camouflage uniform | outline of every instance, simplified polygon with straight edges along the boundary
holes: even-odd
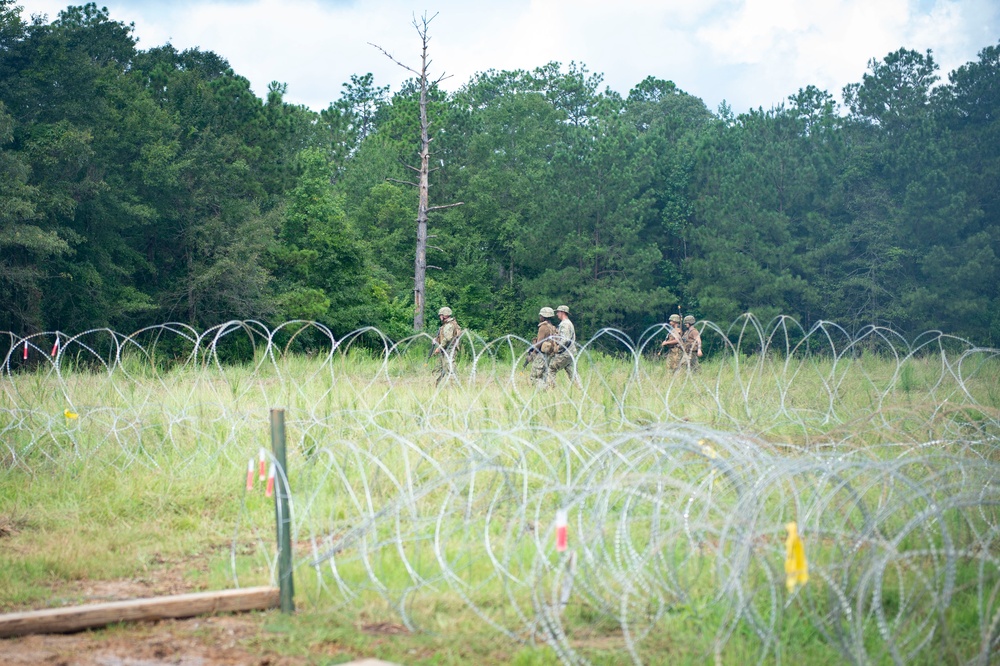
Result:
[[[439,312],[439,316],[446,313],[446,317],[440,327],[437,335],[434,339],[434,355],[440,354],[439,366],[436,375],[436,385],[443,380],[455,377],[454,366],[455,353],[461,331],[449,308],[442,308]]]
[[[554,338],[558,335],[558,331],[547,318],[538,323],[538,332],[532,346],[534,357],[531,368],[530,379],[537,384],[539,388],[548,388],[554,385],[553,374],[550,370],[550,366],[555,346]]]
[[[565,313],[566,317],[561,319],[558,329],[557,346],[557,352],[552,359],[549,366],[553,383],[555,380],[555,376],[560,369],[565,369],[572,382],[575,378],[574,373],[573,359],[575,352],[575,328],[569,317],[569,307],[562,305],[556,311]]]
[[[697,371],[699,368],[699,360],[698,356],[701,351],[702,345],[700,332],[693,325],[695,320],[693,316],[685,317],[684,323],[688,326],[681,337],[683,349],[682,366],[691,371]]]
[[[671,315],[668,327],[667,338],[661,346],[665,346],[669,347],[666,363],[668,369],[672,371],[678,371],[682,365],[684,358],[683,342],[681,330],[681,319],[679,315]]]

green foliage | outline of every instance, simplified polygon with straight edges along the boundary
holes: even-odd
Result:
[[[990,345],[1000,344],[1000,98],[1000,45],[990,46],[941,82],[934,55],[901,48],[869,63],[868,73],[844,89],[842,111],[829,93],[809,85],[775,108],[736,114],[725,105],[715,114],[671,82],[647,76],[622,98],[580,63],[547,63],[532,70],[482,71],[452,93],[431,85],[429,109],[433,176],[432,204],[464,203],[430,215],[428,307],[448,303],[465,324],[491,337],[528,328],[539,305],[570,304],[582,333],[616,325],[635,335],[678,309],[724,323],[751,311],[763,320],[786,313],[805,323],[832,319],[853,330],[884,324],[910,335],[934,327]],[[82,330],[99,326],[127,329],[172,319],[203,327],[232,319],[312,319],[343,332],[370,324],[404,338],[413,289],[416,188],[408,188],[419,145],[418,84],[411,80],[393,94],[368,74],[351,76],[337,101],[319,113],[283,101],[288,86],[275,80],[262,100],[220,54],[165,45],[138,50],[132,27],[92,3],[66,9],[51,23],[23,20],[19,6],[1,0],[0,22],[0,330]]]
[[[277,277],[288,285],[287,291],[279,297],[283,310],[281,314],[284,318],[316,320],[326,324],[339,336],[366,325],[377,325],[382,318],[377,309],[386,305],[387,298],[369,276],[365,248],[351,221],[344,213],[342,196],[336,194],[331,184],[332,168],[322,150],[311,148],[300,153],[301,174],[294,189],[289,193],[278,244],[274,250]]]

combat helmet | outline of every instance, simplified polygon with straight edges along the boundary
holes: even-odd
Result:
[[[451,317],[453,313],[450,307],[444,306],[439,309],[438,314],[440,316],[444,315],[445,316]]]
[[[695,323],[696,319],[693,315],[688,315],[684,317],[683,321],[686,325],[687,324],[693,325]]]
[[[669,317],[669,321],[672,322],[681,322],[682,320],[681,316],[678,314],[671,314]]]
[[[542,307],[539,313],[539,316],[547,318],[550,318],[555,316],[554,310],[550,307],[546,306]]]
[[[563,312],[569,315],[570,313],[569,307],[565,305],[561,305],[556,308],[556,312]]]

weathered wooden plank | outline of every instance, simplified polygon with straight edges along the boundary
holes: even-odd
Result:
[[[177,595],[78,606],[63,608],[21,612],[0,615],[0,638],[39,633],[68,633],[124,621],[141,621],[189,617],[220,612],[235,612],[276,608],[279,604],[279,589],[272,587],[251,588]]]

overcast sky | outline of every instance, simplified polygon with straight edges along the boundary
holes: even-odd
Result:
[[[861,80],[869,62],[898,49],[931,50],[944,82],[950,71],[977,57],[979,51],[1000,41],[1000,0],[506,0],[502,2],[443,0],[421,5],[405,0],[97,0],[116,20],[133,24],[142,50],[170,42],[179,50],[197,46],[228,59],[236,73],[249,79],[256,95],[263,97],[271,80],[288,84],[285,100],[320,110],[340,96],[341,86],[353,74],[373,73],[376,85],[390,85],[394,92],[410,74],[368,44],[378,44],[406,64],[419,66],[419,39],[412,25],[414,16],[438,14],[430,25],[432,73],[453,75],[442,84],[451,91],[484,70],[532,69],[551,61],[579,63],[604,76],[604,85],[624,95],[647,75],[673,81],[679,88],[702,99],[713,112],[724,99],[738,114],[757,107],[770,108],[809,84],[831,92],[839,102],[842,86]],[[52,21],[70,3],[53,0],[20,0],[25,17],[46,13]]]

